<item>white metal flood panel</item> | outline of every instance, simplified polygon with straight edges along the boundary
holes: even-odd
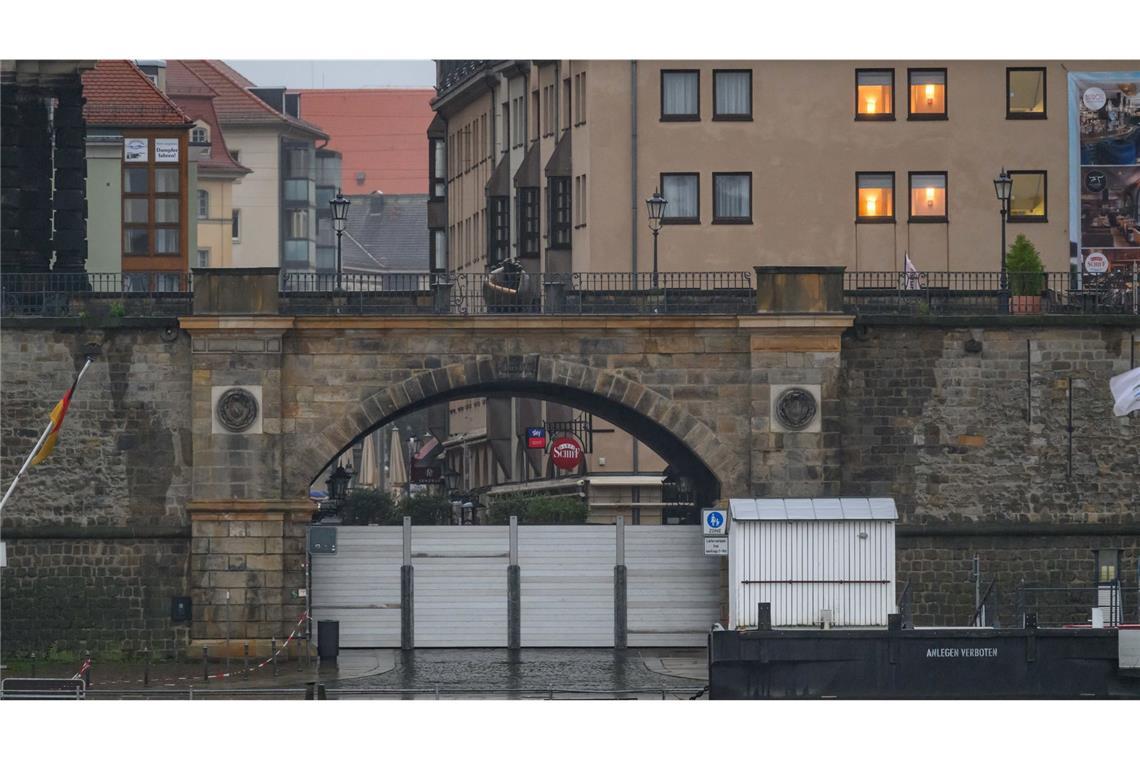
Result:
[[[711,625],[720,621],[720,557],[704,555],[703,538],[700,526],[626,526],[625,531],[625,555],[628,583],[628,606],[627,621],[629,646],[705,646]]]
[[[616,527],[611,525],[553,526],[523,526],[518,528],[518,561],[520,568],[520,630],[522,646],[614,646],[614,567],[616,563]]]
[[[337,532],[337,554],[312,554],[312,597],[310,601],[314,636],[317,631],[316,620],[339,620],[339,639],[341,647],[400,647],[400,569],[402,562],[402,529],[398,527],[338,527]]]
[[[412,562],[414,569],[414,635],[416,647],[498,647],[507,645],[509,528],[505,526],[412,526]]]
[[[734,520],[730,527],[730,628],[756,626],[759,602],[770,602],[773,626],[809,626],[821,623],[821,610],[831,610],[833,626],[886,626],[888,614],[895,611],[895,542],[894,522],[885,520]]]

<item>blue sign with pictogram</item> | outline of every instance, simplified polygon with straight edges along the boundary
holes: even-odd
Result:
[[[712,508],[702,510],[702,522],[703,534],[707,536],[712,535],[725,535],[727,531],[727,518],[725,509]]]
[[[527,427],[526,431],[527,449],[546,449],[546,430],[541,427]]]

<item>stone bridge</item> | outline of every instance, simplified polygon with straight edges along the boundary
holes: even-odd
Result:
[[[3,515],[11,565],[3,573],[4,647],[81,646],[160,650],[223,637],[260,642],[286,634],[304,609],[304,529],[312,515],[309,485],[352,442],[410,410],[461,397],[509,394],[550,399],[599,414],[632,432],[697,481],[700,502],[731,496],[894,495],[901,510],[899,577],[915,581],[918,620],[956,623],[972,609],[965,574],[975,552],[992,560],[995,575],[1091,582],[1092,550],[1119,547],[1136,564],[1136,482],[1140,474],[1140,420],[1111,417],[1106,378],[1133,365],[1140,332],[1133,317],[1015,317],[859,320],[841,311],[835,271],[807,269],[777,273],[758,289],[757,313],[731,316],[282,316],[275,306],[277,274],[213,273],[196,283],[194,315],[175,320],[7,320],[3,334],[3,464],[6,483],[31,445],[89,342],[103,345],[103,357],[80,388],[56,452],[21,487]],[[192,596],[193,623],[170,621],[170,598]],[[1073,395],[1076,453],[1068,461],[1067,402]],[[791,388],[800,398],[780,416],[775,404]]]

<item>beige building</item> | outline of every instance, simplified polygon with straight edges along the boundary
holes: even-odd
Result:
[[[920,271],[998,271],[1001,258],[1001,218],[992,180],[1005,168],[1014,180],[1007,236],[1025,235],[1035,244],[1048,271],[1069,271],[1076,213],[1071,205],[1068,71],[1136,71],[1140,62],[978,61],[439,61],[435,119],[430,128],[430,223],[434,271],[483,272],[510,258],[530,272],[647,272],[653,269],[653,241],[644,202],[658,188],[668,201],[659,238],[658,267],[661,272],[745,271],[759,265],[797,264],[840,265],[851,271],[903,271],[907,256]],[[520,430],[534,418],[568,419],[574,412],[548,404],[541,415],[506,411],[506,401],[452,413],[452,439],[479,430],[490,436],[487,420],[509,420],[510,451],[517,449]],[[637,454],[629,438],[614,434],[605,467],[635,476],[663,471],[660,458]],[[480,478],[519,480],[519,467],[482,468]]]

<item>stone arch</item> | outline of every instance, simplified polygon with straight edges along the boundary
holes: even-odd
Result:
[[[692,473],[705,482],[704,501],[715,499],[721,490],[737,491],[745,486],[743,457],[748,455],[726,446],[709,425],[683,409],[680,405],[654,389],[617,372],[555,357],[528,354],[524,355],[479,356],[436,369],[418,371],[373,393],[298,446],[296,464],[306,472],[295,472],[291,485],[303,489],[346,449],[363,436],[406,413],[437,403],[477,395],[521,395],[555,400],[606,417],[643,441],[669,462],[681,462],[698,470]]]

